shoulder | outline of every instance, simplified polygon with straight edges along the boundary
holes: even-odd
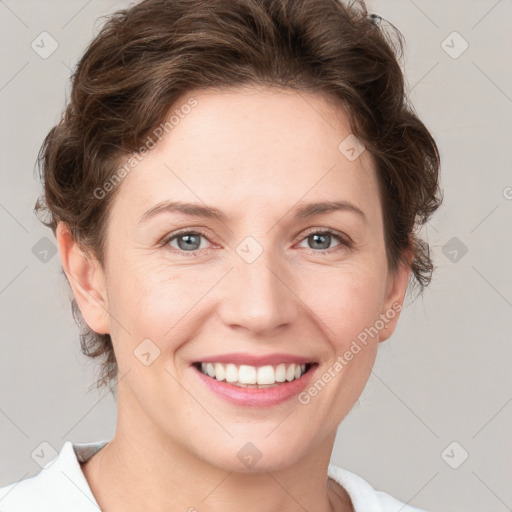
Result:
[[[81,469],[80,463],[86,460],[108,442],[102,441],[94,443],[76,444],[66,441],[57,457],[47,463],[38,474],[32,477],[23,479],[0,488],[0,511],[5,512],[62,512],[72,510],[76,512],[98,512],[99,508],[97,504]]]
[[[328,476],[334,480],[346,490],[352,501],[354,512],[426,512],[426,511],[406,504],[384,492],[375,490],[368,482],[358,475],[333,464],[329,464],[328,472]]]

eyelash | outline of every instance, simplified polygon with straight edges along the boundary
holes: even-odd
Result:
[[[329,254],[337,250],[340,246],[344,246],[348,248],[352,247],[352,241],[345,235],[329,228],[322,229],[313,229],[306,233],[300,240],[301,242],[311,235],[314,234],[326,235],[327,234],[332,236],[337,239],[340,243],[339,245],[329,249],[318,250],[312,249],[306,249],[310,252],[316,254]],[[210,241],[204,232],[187,229],[173,233],[161,242],[161,246],[166,247],[173,240],[182,235],[188,234],[193,235],[199,235]],[[189,257],[196,257],[200,255],[200,250],[188,251],[184,251],[175,248],[171,248],[175,253]],[[207,251],[210,249],[204,249]]]

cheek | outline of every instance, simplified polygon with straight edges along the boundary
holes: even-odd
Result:
[[[303,275],[300,281],[302,291],[299,295],[320,320],[326,336],[340,350],[366,328],[374,324],[379,317],[383,301],[385,285],[385,276],[378,265],[348,265],[338,268],[330,268],[307,275]]]
[[[218,279],[215,273],[205,270],[200,272],[191,265],[171,268],[168,262],[134,262],[120,266],[114,271],[109,295],[111,313],[114,318],[113,327],[120,339],[131,338],[131,344],[136,345],[146,338],[153,340],[162,351],[169,349],[169,343],[180,338],[180,334],[193,316],[201,310],[201,299]],[[119,324],[125,327],[120,329]]]

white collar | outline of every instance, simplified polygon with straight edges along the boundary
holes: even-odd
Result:
[[[85,462],[109,442],[104,440],[98,442],[74,444],[70,441],[66,441],[57,457],[47,463],[37,475],[6,486],[0,489],[0,511],[5,512],[18,512],[32,510],[43,512],[101,512],[80,466],[80,462]],[[426,512],[417,508],[411,507],[380,491],[375,491],[371,485],[361,477],[351,472],[332,464],[328,465],[328,476],[338,483],[346,490],[352,501],[355,512],[385,512],[399,510],[403,512]]]

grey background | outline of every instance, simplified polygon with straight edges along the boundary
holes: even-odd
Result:
[[[398,27],[407,40],[405,70],[414,107],[435,136],[441,151],[444,204],[423,232],[432,246],[437,271],[423,298],[407,302],[394,337],[381,345],[374,371],[359,401],[340,427],[331,461],[366,478],[374,487],[430,511],[512,511],[512,422],[511,321],[512,291],[510,230],[512,213],[511,137],[512,111],[510,0],[435,1],[419,0],[375,0],[367,3],[372,10]],[[1,178],[0,207],[1,244],[0,301],[2,342],[0,346],[0,486],[36,474],[41,468],[30,455],[44,441],[58,452],[65,440],[86,442],[112,438],[116,417],[114,398],[107,392],[86,392],[95,377],[94,365],[80,354],[77,328],[71,316],[68,289],[56,254],[41,252],[55,246],[53,235],[37,221],[32,211],[40,186],[33,176],[35,157],[45,135],[58,119],[69,91],[69,72],[102,22],[98,17],[130,4],[126,1],[72,0],[46,1],[0,0],[0,104],[1,108],[0,165]],[[45,30],[59,43],[56,51],[44,60],[30,46]],[[456,58],[466,40],[469,47]]]

